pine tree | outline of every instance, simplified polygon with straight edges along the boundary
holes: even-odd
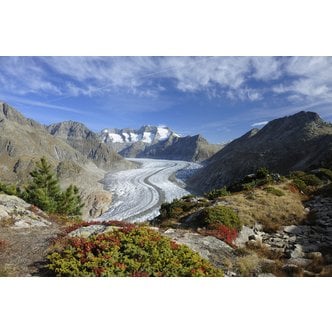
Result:
[[[26,191],[23,196],[28,202],[37,206],[43,210],[47,212],[57,212],[58,204],[61,194],[59,182],[55,175],[51,169],[51,165],[47,163],[46,159],[43,157],[40,161],[36,163],[36,167],[30,174],[32,178],[26,189]]]
[[[57,212],[61,214],[65,214],[69,216],[81,216],[82,213],[81,210],[84,205],[81,201],[81,197],[80,197],[78,188],[74,185],[70,185],[66,190],[66,191],[62,193],[60,198],[58,202],[58,210]]]

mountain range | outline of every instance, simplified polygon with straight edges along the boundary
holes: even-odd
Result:
[[[107,171],[115,171],[138,167],[123,157],[166,159],[204,162],[204,167],[197,171],[188,181],[188,187],[197,192],[204,192],[233,183],[254,172],[260,167],[266,167],[273,172],[285,174],[293,170],[304,170],[332,166],[332,124],[323,121],[317,113],[303,111],[298,113],[271,121],[261,129],[253,129],[237,139],[224,146],[210,144],[200,135],[181,137],[169,128],[160,126],[144,126],[137,130],[129,129],[105,129],[100,133],[96,133],[87,128],[84,124],[72,121],[67,121],[46,126],[27,118],[8,104],[0,102],[0,181],[24,186],[36,161],[44,156],[57,172],[62,188],[72,183],[79,187],[85,202],[84,217],[89,218],[98,216],[110,206],[111,194],[103,189],[103,185],[100,183]]]
[[[189,181],[189,186],[194,188],[198,191],[206,191],[228,185],[235,181],[239,180],[248,174],[253,173],[260,167],[266,167],[272,171],[282,174],[286,174],[290,171],[297,170],[304,170],[316,168],[322,166],[332,166],[332,124],[323,121],[317,113],[302,111],[298,113],[271,121],[261,129],[252,129],[241,137],[226,145],[222,150],[218,152],[206,161],[206,166],[197,172]]]
[[[121,155],[125,157],[136,158],[146,158],[163,159],[180,160],[200,162],[210,157],[224,146],[220,144],[209,144],[207,140],[200,135],[182,137],[167,127],[163,126],[150,126],[146,125],[137,130],[133,129],[103,129],[99,136],[101,141],[109,145]]]

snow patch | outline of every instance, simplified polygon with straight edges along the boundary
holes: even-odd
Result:
[[[130,134],[130,138],[131,142],[137,142],[138,141],[138,137],[139,135],[135,133],[131,132]]]
[[[116,142],[123,143],[123,138],[118,134],[112,133],[108,133],[108,135],[109,139],[113,142]]]
[[[142,142],[147,143],[152,143],[153,139],[152,138],[152,133],[150,132],[144,132],[143,135]]]
[[[162,140],[166,140],[170,135],[170,131],[166,128],[162,127],[158,127],[157,130],[157,134],[159,134],[159,138],[160,142]]]

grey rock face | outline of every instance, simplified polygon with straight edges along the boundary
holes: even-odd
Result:
[[[40,212],[37,214],[28,209],[32,206],[23,200],[17,197],[4,194],[0,194],[0,225],[5,224],[12,228],[20,228],[43,227],[47,227],[51,225],[51,223],[43,217],[42,211],[36,208],[34,209]]]
[[[223,149],[207,160],[207,166],[191,178],[190,183],[194,187],[198,188],[202,191],[208,191],[214,188],[219,188],[241,179],[245,176],[254,172],[260,167],[266,167],[272,171],[282,174],[288,173],[291,170],[305,169],[313,166],[317,166],[332,162],[332,125],[324,122],[316,113],[310,112],[299,112],[297,114],[274,120],[270,122],[260,130],[254,129],[237,139],[228,144]]]
[[[64,141],[80,152],[89,159],[93,161],[97,166],[106,170],[110,170],[118,167],[127,168],[131,168],[131,162],[126,161],[109,146],[101,142],[98,136],[81,123],[72,121],[67,121],[55,124],[46,127],[48,131],[51,135]]]

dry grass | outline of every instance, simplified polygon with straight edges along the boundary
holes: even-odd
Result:
[[[9,217],[1,219],[1,226],[4,227],[9,227],[14,225],[16,220],[15,219],[13,216],[9,216]]]
[[[235,263],[238,271],[241,276],[253,276],[259,271],[260,261],[260,260],[257,254],[253,253],[252,254],[237,258]]]
[[[15,267],[5,264],[7,265],[1,266],[0,267],[0,277],[11,277],[16,276],[16,271]]]
[[[278,190],[282,190],[284,194],[283,196],[277,196],[265,191],[264,188],[260,189],[257,188],[250,192],[242,192],[223,198],[223,203],[234,209],[238,214],[244,225],[252,226],[257,222],[262,224],[264,228],[263,230],[269,232],[274,232],[280,228],[281,226],[299,223],[305,219],[306,215],[301,199],[302,199],[301,195],[297,192],[292,192],[284,182],[283,184],[270,186]]]

